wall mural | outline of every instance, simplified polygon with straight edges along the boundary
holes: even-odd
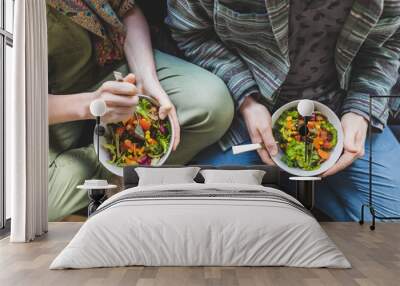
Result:
[[[261,0],[216,0],[212,6],[205,0],[173,0],[168,6],[162,1],[115,0],[111,1],[61,0],[47,0],[49,80],[49,221],[60,221],[74,214],[86,215],[89,201],[86,192],[78,189],[87,180],[106,180],[120,191],[124,166],[147,165],[277,165],[282,171],[282,187],[289,193],[294,193],[296,184],[288,180],[288,176],[307,177],[323,176],[317,187],[316,208],[332,220],[359,220],[360,206],[367,199],[369,172],[366,150],[368,123],[373,125],[374,171],[374,187],[383,213],[400,213],[399,181],[398,177],[400,148],[396,133],[399,129],[389,114],[399,114],[399,101],[379,97],[369,113],[369,94],[390,93],[398,77],[400,49],[396,24],[367,10],[362,13],[386,26],[389,36],[379,38],[373,24],[368,32],[349,10],[360,8],[351,1],[295,1],[287,9],[288,18],[267,12],[278,8]],[[344,30],[357,31],[370,40],[363,42],[347,35]]]

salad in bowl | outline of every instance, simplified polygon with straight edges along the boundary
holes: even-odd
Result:
[[[278,155],[272,158],[278,166],[289,173],[298,176],[315,176],[323,173],[333,166],[340,156],[343,149],[343,133],[340,121],[334,112],[326,106],[318,102],[313,101],[315,109],[311,116],[305,118],[298,112],[297,107],[299,101],[293,101],[283,106],[274,113],[272,117],[274,136],[279,147],[279,151]]]
[[[100,162],[110,171],[119,176],[123,176],[123,167],[134,165],[162,165],[167,159],[172,151],[173,143],[172,141],[174,137],[170,119],[161,120],[158,115],[159,111],[159,105],[153,98],[143,95],[139,95],[139,101],[135,111],[129,119],[123,122],[113,123],[104,125],[106,131],[105,135],[100,137],[100,148],[99,153]],[[96,133],[94,136],[94,142],[98,142]],[[98,145],[94,144],[96,149]]]

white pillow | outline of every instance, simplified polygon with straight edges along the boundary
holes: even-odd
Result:
[[[139,179],[138,185],[140,186],[157,185],[174,184],[195,183],[194,179],[198,173],[200,169],[199,167],[181,167],[173,168],[175,167],[161,168],[153,168],[139,167],[134,169],[138,175]]]
[[[262,180],[266,172],[261,170],[223,170],[205,169],[200,172],[204,178],[206,184],[211,183],[234,183],[238,184],[257,185],[262,185]]]

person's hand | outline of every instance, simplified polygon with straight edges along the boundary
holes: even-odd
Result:
[[[138,102],[137,89],[135,85],[136,80],[134,74],[128,74],[123,80],[122,82],[116,81],[108,81],[102,84],[100,88],[94,92],[91,101],[96,99],[100,99],[104,100],[107,106],[107,110],[106,114],[102,117],[102,121],[106,123],[112,123],[117,122],[124,121],[130,118],[133,114],[135,109]]]
[[[160,103],[159,114],[160,119],[165,119],[169,115],[171,119],[171,124],[174,131],[174,141],[173,150],[176,150],[180,142],[180,126],[175,106],[174,106],[169,97],[162,87],[158,80],[159,79],[150,79],[149,77],[142,81],[138,81],[137,85],[139,93],[151,96],[157,100]]]
[[[273,136],[272,127],[272,121],[270,113],[266,107],[261,104],[257,103],[251,96],[248,96],[240,107],[240,112],[244,119],[251,139],[252,143],[264,143],[266,149],[261,149],[257,150],[257,151],[263,162],[270,165],[275,165],[271,158],[271,156],[277,155],[278,151],[277,145]]]
[[[364,156],[365,151],[364,148],[366,139],[368,124],[367,120],[361,116],[357,114],[353,113],[347,113],[342,117],[341,121],[343,129],[344,135],[344,152],[335,165],[323,174],[322,177],[330,176],[346,168],[350,165],[357,159]]]

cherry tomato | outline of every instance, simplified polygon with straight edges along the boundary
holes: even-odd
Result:
[[[115,132],[116,132],[116,135],[117,133],[120,137],[124,132],[124,128],[122,127],[118,127]]]
[[[328,149],[330,149],[332,147],[330,142],[326,141],[325,141],[323,145],[323,148]]]
[[[133,148],[133,145],[131,140],[127,139],[125,139],[124,142],[124,146],[128,149]]]
[[[151,123],[147,120],[143,118],[139,120],[139,122],[142,128],[142,129],[146,131],[150,129],[151,125]]]

